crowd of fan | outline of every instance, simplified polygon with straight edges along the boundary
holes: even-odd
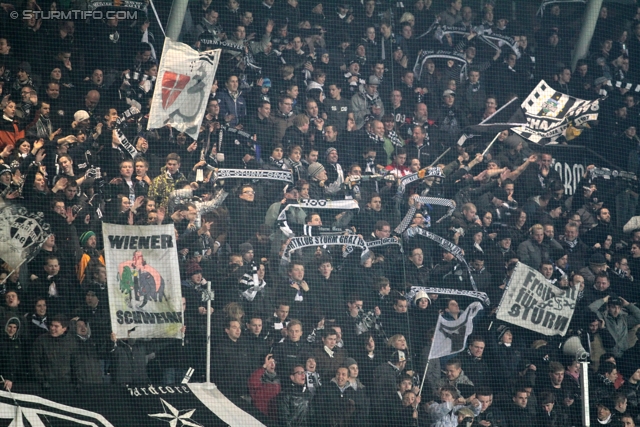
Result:
[[[373,0],[353,3],[287,0],[192,2],[181,39],[202,51],[226,42],[197,141],[169,126],[146,130],[161,49],[144,18],[134,22],[10,19],[12,11],[62,9],[61,2],[23,3],[2,2],[0,13],[0,194],[4,202],[42,213],[52,232],[35,258],[18,269],[2,265],[4,333],[0,342],[0,369],[5,389],[21,390],[21,385],[34,382],[42,393],[106,383],[128,384],[179,383],[189,367],[197,369],[192,381],[204,380],[207,308],[201,297],[210,280],[213,290],[212,381],[234,402],[270,425],[545,426],[580,425],[581,405],[578,362],[557,350],[564,338],[545,336],[495,320],[495,309],[518,261],[536,269],[558,288],[579,287],[580,295],[570,327],[591,353],[590,404],[598,424],[634,426],[640,410],[640,350],[634,331],[640,320],[635,280],[640,278],[640,217],[636,217],[637,184],[599,178],[590,165],[572,195],[554,167],[551,153],[509,131],[502,132],[490,150],[482,154],[493,136],[472,138],[460,147],[456,143],[466,125],[479,123],[515,96],[523,98],[542,78],[564,94],[596,100],[608,81],[640,82],[640,10],[601,8],[589,58],[579,61],[574,73],[569,66],[583,5],[551,4],[535,25],[516,25],[490,0],[478,11],[458,0],[434,5],[428,0],[389,5]],[[111,334],[101,223],[145,225],[174,224],[180,261],[185,324],[182,340],[136,340]],[[636,128],[640,112],[637,97],[622,85],[602,101],[597,126],[568,134],[566,140],[598,151],[608,166],[636,173],[640,165]],[[463,353],[427,362],[437,318],[456,319],[473,298],[429,294],[418,287],[472,290],[469,274],[491,302],[475,319],[474,333]],[[334,246],[304,248],[294,252],[290,262],[280,262],[291,235],[356,234],[368,241],[394,237],[403,245],[376,246],[361,258],[359,249]],[[215,179],[219,168],[291,171],[294,181]],[[417,231],[427,229],[462,247],[471,268],[469,272],[454,256]],[[414,76],[414,63],[423,48],[462,53],[467,64],[444,57],[427,60]],[[483,30],[515,38],[518,47],[494,51],[479,39]],[[355,201],[359,209],[301,209],[298,200]],[[467,35],[427,32],[437,17],[443,25],[467,28]],[[131,296],[132,307],[143,310],[157,302],[137,290]],[[445,206],[425,203],[420,197],[450,198],[458,206],[450,217]],[[415,172],[420,178],[404,186],[399,179]],[[73,1],[69,9],[87,6]],[[122,135],[136,148],[128,150]],[[280,212],[289,204],[284,222]]]

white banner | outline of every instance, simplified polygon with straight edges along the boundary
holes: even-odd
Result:
[[[214,80],[220,57],[221,50],[198,52],[185,44],[166,38],[155,87],[148,125],[148,129],[154,129],[161,128],[168,124],[178,131],[186,133],[194,139],[198,137],[199,130],[206,108],[211,87]]]
[[[522,263],[518,263],[503,295],[497,314],[498,319],[548,336],[557,335],[563,336],[565,335],[574,312],[579,291],[575,288],[570,288],[565,291],[549,283],[542,274]]]
[[[473,332],[473,319],[483,308],[481,302],[472,302],[467,308],[456,320],[447,320],[439,316],[434,337],[429,356],[429,360],[446,356],[460,352],[465,349],[468,336]]]
[[[103,228],[107,274],[109,286],[109,303],[112,329],[119,338],[182,338],[180,330],[183,323],[181,285],[174,229],[173,225],[141,226],[117,225],[104,223]]]

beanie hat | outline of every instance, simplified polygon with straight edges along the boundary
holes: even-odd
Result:
[[[597,402],[596,407],[604,407],[608,409],[612,412],[614,411],[615,407],[615,405],[613,399],[609,398],[604,398]]]
[[[498,335],[498,342],[500,342],[502,337],[508,332],[510,332],[510,328],[508,326],[504,325],[500,325],[497,329]]]
[[[565,248],[552,248],[550,251],[550,255],[552,260],[555,261],[565,256],[568,253],[563,249]]]
[[[564,206],[562,202],[558,200],[552,199],[548,202],[548,204],[546,208],[547,212],[549,212],[558,208],[563,208],[564,211]]]
[[[246,253],[254,250],[252,245],[249,243],[241,243],[243,244],[239,245],[239,251],[242,255]]]
[[[517,149],[517,148],[523,141],[519,136],[515,135],[511,135],[505,139],[504,144],[510,149]]]
[[[5,173],[12,173],[11,167],[9,165],[5,164],[0,164],[0,175],[1,175]]]
[[[324,166],[318,162],[311,164],[308,168],[308,173],[311,178],[316,178],[321,172],[325,170]]]
[[[84,232],[80,237],[79,241],[81,246],[84,246],[89,239],[91,237],[96,235],[94,232],[89,230],[89,231]]]
[[[599,253],[594,253],[589,259],[589,264],[596,265],[604,265],[607,263],[605,258],[603,254],[598,252]]]
[[[18,66],[17,70],[20,71],[20,70],[24,71],[28,74],[30,74],[32,73],[32,69],[30,63],[25,61],[22,61]]]
[[[504,227],[502,227],[498,229],[497,236],[497,241],[500,241],[508,238],[509,239],[513,238],[512,237],[510,232],[508,228]]]
[[[428,295],[425,291],[420,291],[418,292],[417,292],[414,298],[414,302],[416,303],[421,299],[425,298],[429,301],[430,305],[432,301],[431,300]]]
[[[349,367],[353,365],[357,365],[358,364],[356,360],[352,358],[346,358],[344,362],[343,366],[348,368]]]
[[[196,262],[192,262],[187,265],[186,273],[188,277],[198,273],[202,273],[202,269],[200,265]]]

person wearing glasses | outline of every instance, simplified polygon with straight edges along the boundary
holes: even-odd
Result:
[[[278,415],[281,426],[292,427],[307,427],[314,424],[313,395],[311,391],[306,385],[306,378],[305,367],[301,364],[297,364],[290,370],[289,384],[282,387],[282,391],[278,397]]]

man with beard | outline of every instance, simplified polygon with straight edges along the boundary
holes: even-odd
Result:
[[[41,100],[37,112],[37,119],[34,124],[29,126],[26,130],[26,136],[35,139],[43,139],[48,140],[54,132],[54,129],[50,117],[51,106],[47,101]]]
[[[617,241],[615,238],[617,235],[616,231],[611,223],[611,214],[608,208],[602,207],[596,211],[596,218],[598,222],[596,226],[585,233],[583,237],[583,240],[588,247],[601,250],[608,236],[611,236],[614,240],[612,241]]]

